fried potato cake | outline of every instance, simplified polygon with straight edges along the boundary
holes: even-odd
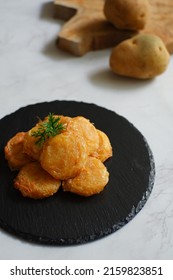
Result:
[[[36,144],[37,139],[34,137],[32,135],[33,132],[38,130],[40,121],[38,124],[37,124],[31,129],[27,132],[25,136],[24,141],[23,149],[26,154],[35,160],[39,161],[40,155],[42,150],[42,146]]]
[[[58,179],[63,180],[74,177],[80,172],[84,165],[87,157],[87,153],[86,144],[82,136],[74,133],[73,131],[66,131],[52,138],[48,139],[44,145],[40,158],[40,162],[43,168],[55,178]]]
[[[11,170],[18,170],[23,166],[28,163],[31,162],[31,158],[26,154],[23,151],[24,140],[26,133],[24,132],[19,132],[9,140],[4,148],[5,157]]]
[[[81,116],[77,116],[77,117],[72,118],[71,122],[69,123],[68,130],[73,130],[77,133],[80,133],[84,138],[85,139],[88,151],[88,155],[90,155],[95,152],[98,148],[99,144],[99,137],[96,129],[94,125],[87,119]]]
[[[60,124],[61,122],[64,126],[65,128],[65,130],[72,119],[71,117],[62,115],[54,115],[54,118],[60,118]],[[43,120],[43,122],[47,121],[49,117],[48,116],[44,118],[46,119]]]
[[[99,145],[98,149],[91,155],[97,158],[103,162],[105,161],[113,155],[112,148],[110,141],[107,135],[102,131],[97,129],[97,131],[99,138]]]
[[[35,132],[37,132],[40,126],[41,125],[46,122],[47,122],[49,117],[47,115],[43,121],[39,121],[35,126],[26,133],[24,141],[24,152],[34,159],[38,161],[39,161],[41,153],[43,146],[36,143],[37,142],[37,138],[32,135]],[[60,122],[63,123],[64,126],[66,130],[66,128],[71,119],[70,117],[61,115],[54,115],[54,118],[60,118]]]
[[[51,175],[44,170],[42,169],[41,165],[37,162],[32,162],[22,167],[17,176],[14,182],[14,184],[15,188],[19,190],[22,194],[25,197],[29,197],[35,199],[40,199],[51,196],[57,192],[61,184],[61,181],[59,180],[54,179]]]
[[[62,182],[62,186],[64,191],[69,191],[76,194],[83,196],[92,196],[92,195],[100,193],[105,187],[108,182],[109,178],[109,174],[106,168],[102,162],[100,160],[93,157],[88,157],[88,159],[86,162],[85,166],[79,174],[74,178],[69,179]]]
[[[108,182],[109,178],[109,174],[103,162],[107,159],[112,156],[112,147],[108,137],[105,133],[98,129],[87,119],[81,116],[71,117],[60,115],[54,115],[50,113],[43,121],[41,120],[32,128],[27,132],[22,132],[18,133],[8,141],[4,149],[5,156],[11,169],[20,169],[19,173],[14,181],[14,185],[24,196],[36,199],[39,199],[50,196],[57,192],[61,185],[61,180],[64,191],[68,191],[83,196],[91,196],[99,193],[104,189]],[[56,118],[60,118],[60,126],[56,127],[57,123]],[[51,130],[58,130],[52,137]]]

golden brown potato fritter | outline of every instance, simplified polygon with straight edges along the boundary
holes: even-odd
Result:
[[[105,161],[112,156],[112,147],[108,137],[103,131],[97,129],[97,131],[99,138],[99,145],[98,149],[91,155],[97,158],[103,162]]]
[[[31,158],[25,153],[23,152],[23,148],[24,140],[26,133],[24,132],[19,132],[8,141],[4,149],[5,157],[11,170],[18,170],[23,166],[30,162],[31,162]]]
[[[103,162],[112,156],[112,147],[108,137],[105,133],[98,129],[87,119],[81,116],[71,117],[49,113],[49,115],[39,122],[27,132],[22,132],[18,133],[8,141],[4,149],[5,156],[11,169],[18,169],[19,173],[14,181],[14,187],[20,191],[23,196],[35,199],[40,199],[51,196],[57,192],[61,185],[64,190],[83,196],[91,196],[99,193],[104,189],[108,182],[109,178],[109,174]]]
[[[23,146],[24,152],[34,160],[39,161],[40,156],[42,148],[41,146],[37,145],[36,144],[36,139],[32,136],[32,132],[37,129],[37,126],[35,126],[35,127],[28,131],[25,136],[24,140],[24,144]]]
[[[83,167],[85,163],[87,156],[86,144],[81,136],[72,132],[67,131],[53,137],[49,139],[44,145],[40,160],[42,167],[50,174],[55,178],[62,180],[74,177],[78,174]]]
[[[108,182],[109,178],[109,174],[106,168],[103,163],[99,160],[93,157],[88,157],[88,159],[86,162],[85,166],[79,174],[74,178],[69,179],[65,181],[64,180],[62,186],[64,190],[65,191],[69,191],[76,194],[83,196],[89,196],[100,193],[104,188]]]
[[[44,170],[42,169],[41,165],[37,162],[32,162],[22,167],[17,176],[14,182],[14,184],[15,188],[19,190],[22,194],[23,196],[28,197],[35,199],[39,199],[51,196],[57,192],[61,184],[61,181],[59,180],[54,179],[51,175]]]
[[[88,155],[90,155],[98,148],[99,144],[99,139],[97,131],[94,125],[87,119],[81,116],[76,117],[72,118],[72,121],[69,123],[68,130],[74,130],[76,134],[77,133],[82,135],[86,143],[87,148],[88,152],[87,150]]]

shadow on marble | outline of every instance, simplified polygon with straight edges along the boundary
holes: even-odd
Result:
[[[53,1],[51,2],[43,3],[41,7],[40,14],[40,19],[45,20],[52,22],[54,22],[59,21],[55,18],[54,7]]]
[[[70,53],[66,53],[66,52],[59,49],[58,49],[57,45],[58,29],[58,25],[62,25],[63,23],[64,22],[60,20],[56,18],[55,19],[54,7],[53,2],[49,2],[42,4],[42,6],[40,12],[40,18],[41,20],[45,20],[50,22],[57,23],[57,33],[54,38],[45,45],[42,50],[42,53],[47,56],[54,60],[64,60],[69,59],[73,57]]]
[[[153,83],[154,79],[152,80],[141,80],[125,77],[119,76],[113,73],[109,68],[104,68],[106,69],[103,69],[94,73],[92,72],[88,77],[89,79],[93,84],[102,88],[108,89],[116,89],[116,93],[117,91],[117,89],[123,92],[126,91],[132,90],[134,89],[135,91],[139,88],[147,86]]]
[[[51,40],[53,41],[49,41],[43,48],[41,52],[42,52],[42,54],[50,58],[55,61],[59,61],[63,60],[63,61],[67,60],[74,59],[74,56],[69,53],[65,52],[66,51],[61,50],[56,46],[57,42],[56,38],[55,38],[53,39]]]

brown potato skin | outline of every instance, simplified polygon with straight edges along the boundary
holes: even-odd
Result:
[[[9,140],[4,148],[4,151],[5,157],[11,170],[18,170],[23,166],[28,163],[32,161],[32,160],[23,150],[24,141],[26,134],[25,132],[20,132],[15,135]]]
[[[21,192],[24,197],[27,197],[35,199],[40,199],[51,196],[57,192],[61,184],[61,181],[55,179],[51,176],[46,171],[42,169],[41,165],[37,162],[32,162],[22,167],[14,181],[14,185],[16,189],[17,189]]]
[[[106,17],[113,25],[119,29],[136,30],[140,30],[144,28],[147,22],[150,15],[150,6],[148,0],[106,0],[105,2],[104,9],[104,13]]]
[[[69,191],[76,194],[87,197],[90,196],[100,193],[104,189],[108,182],[109,178],[109,174],[106,168],[102,162],[98,159],[93,157],[88,157],[88,158],[84,167],[78,175],[74,178],[69,179],[65,181],[63,181],[62,186],[64,191]]]
[[[132,38],[125,40],[113,49],[110,58],[110,67],[113,72],[119,75],[141,79],[150,79],[155,77],[161,74],[166,70],[170,60],[170,55],[167,50],[162,40],[157,36],[150,34],[140,34]]]

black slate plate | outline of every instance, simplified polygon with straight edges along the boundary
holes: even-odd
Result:
[[[152,190],[155,173],[153,156],[147,142],[138,130],[124,118],[113,112],[93,104],[88,104],[80,102],[68,101],[54,101],[35,104],[22,108],[0,120],[0,129],[1,133],[0,142],[0,214],[0,226],[7,231],[20,237],[30,241],[46,244],[63,245],[78,244],[98,239],[118,230],[131,220],[142,208],[146,202]],[[60,191],[52,197],[42,200],[34,200],[27,198],[23,198],[21,194],[13,187],[13,180],[17,173],[9,171],[7,163],[4,158],[4,154],[3,150],[6,143],[13,135],[20,131],[28,131],[37,121],[37,116],[43,118],[50,112],[72,116],[82,115],[91,120],[99,130],[103,130],[109,137],[113,148],[114,156],[105,163],[110,173],[110,179],[108,184],[104,191],[100,194],[87,198],[80,197],[66,192]]]

